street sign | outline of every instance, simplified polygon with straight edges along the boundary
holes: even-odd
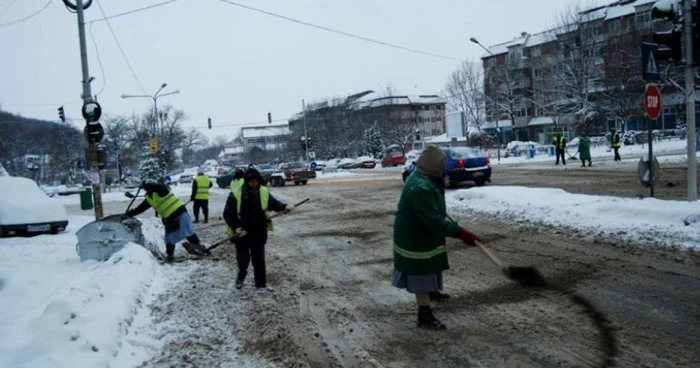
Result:
[[[643,74],[643,78],[648,81],[658,81],[661,79],[660,76],[659,67],[655,57],[654,52],[658,45],[651,43],[642,43],[642,58]]]
[[[655,120],[660,116],[661,111],[662,107],[661,96],[660,92],[658,88],[655,84],[648,84],[646,87],[644,97],[644,106],[647,114],[650,119]]]
[[[312,169],[316,169],[317,167],[317,163],[314,161],[313,160],[310,164],[310,168]]]
[[[158,146],[158,142],[157,138],[151,138],[150,141],[150,150],[152,154],[155,154],[157,152]]]

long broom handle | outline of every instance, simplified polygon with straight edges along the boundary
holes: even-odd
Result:
[[[217,247],[223,244],[232,239],[238,238],[239,237],[237,234],[235,237],[229,238],[230,237],[223,238],[219,240],[207,248],[209,250],[215,249]],[[299,206],[309,201],[310,199],[311,198],[307,198],[294,205],[296,206],[295,207]],[[286,213],[288,213],[288,211],[283,211],[285,212],[278,212],[270,216],[270,220],[271,219],[279,215]],[[244,232],[241,236],[245,236]]]
[[[476,240],[474,242],[477,247],[496,265],[501,268],[505,268],[505,264],[497,257],[486,248],[480,241]],[[448,214],[446,214],[446,216],[450,221],[455,222],[457,222]]]

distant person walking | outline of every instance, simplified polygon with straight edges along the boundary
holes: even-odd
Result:
[[[585,134],[581,134],[579,138],[579,157],[582,163],[582,167],[586,167],[586,161],[588,161],[588,166],[590,167],[592,166],[591,159],[591,154],[590,149],[591,141],[589,137]]]
[[[554,165],[559,165],[559,160],[561,156],[562,164],[566,166],[565,157],[566,139],[562,136],[561,132],[558,132],[553,138],[553,143],[555,147],[556,159],[556,164]]]
[[[617,129],[613,127],[610,131],[611,131],[611,147],[614,151],[614,161],[621,161],[621,158],[619,154],[619,150],[621,146],[621,139],[619,133],[615,130]]]
[[[194,201],[193,208],[194,216],[195,218],[194,223],[199,223],[199,215],[200,209],[202,210],[204,217],[203,223],[208,223],[208,214],[209,190],[213,185],[212,181],[204,174],[204,169],[199,167],[197,174],[192,182],[192,191],[190,201]]]

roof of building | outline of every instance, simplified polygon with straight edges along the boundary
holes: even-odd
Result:
[[[637,7],[653,3],[657,0],[619,0],[609,4],[589,9],[579,13],[580,17],[585,18],[584,21],[590,21],[603,19],[608,20],[619,18],[635,13]],[[549,42],[554,40],[559,29],[555,28],[534,34],[524,32],[519,36],[510,41],[505,42],[488,47],[490,53],[486,53],[482,54],[482,59],[490,57],[492,52],[495,55],[507,53],[510,48],[515,46],[530,47]]]
[[[277,125],[263,125],[243,127],[241,129],[241,135],[243,139],[251,138],[270,137],[281,136],[286,135],[290,133],[289,126],[288,124],[279,124]]]

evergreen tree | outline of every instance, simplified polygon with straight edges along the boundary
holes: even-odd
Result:
[[[140,178],[142,181],[147,179],[151,179],[158,180],[162,175],[162,171],[159,162],[159,158],[155,157],[149,153],[147,153],[142,156],[142,159],[139,168]]]

